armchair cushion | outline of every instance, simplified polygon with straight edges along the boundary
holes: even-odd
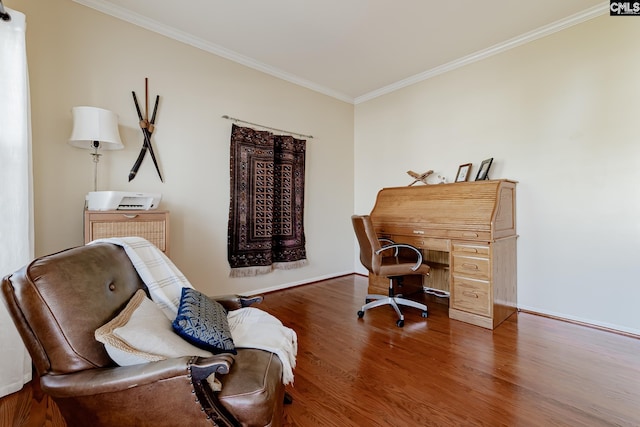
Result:
[[[227,319],[227,312],[221,304],[192,288],[184,287],[182,291],[177,315],[172,325],[175,331],[182,337],[197,347],[216,353],[228,352],[233,354],[237,354]]]
[[[122,311],[113,319],[95,331],[95,338],[104,344],[107,352],[114,362],[121,366],[131,365],[185,356],[193,356],[210,357],[212,353],[197,347],[187,342],[174,332],[170,321],[155,303],[148,298],[141,288],[133,296]]]

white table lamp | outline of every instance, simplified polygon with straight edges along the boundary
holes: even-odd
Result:
[[[100,155],[97,150],[116,150],[125,148],[121,141],[118,129],[118,116],[111,111],[95,107],[84,106],[72,107],[73,123],[73,128],[69,143],[73,146],[85,149],[93,149],[92,155],[94,164],[94,191],[97,191],[97,167]]]

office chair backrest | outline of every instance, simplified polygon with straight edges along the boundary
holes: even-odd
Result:
[[[352,215],[352,222],[354,229],[360,248],[360,260],[364,267],[375,274],[377,274],[381,265],[381,255],[376,255],[376,251],[382,247],[375,232],[370,215]]]

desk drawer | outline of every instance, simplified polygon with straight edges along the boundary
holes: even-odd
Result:
[[[486,242],[490,241],[491,237],[491,233],[488,227],[479,227],[473,230],[468,230],[452,229],[446,225],[439,226],[435,224],[427,228],[422,225],[396,225],[383,224],[374,226],[378,235],[429,237],[437,239],[453,239],[473,241]]]
[[[454,275],[460,275],[489,280],[490,278],[490,261],[488,258],[484,257],[461,255],[457,253],[453,253],[451,258],[452,260],[452,271]]]
[[[473,255],[484,255],[488,256],[490,253],[490,247],[487,245],[478,245],[467,243],[452,242],[453,252],[464,254]]]
[[[389,237],[397,243],[403,243],[411,245],[419,249],[432,250],[447,252],[451,251],[450,250],[450,240],[446,239],[442,239],[426,237],[414,236],[393,235]]]
[[[451,294],[451,308],[486,316],[490,316],[492,307],[490,295],[490,287],[489,282],[453,276],[453,290]]]

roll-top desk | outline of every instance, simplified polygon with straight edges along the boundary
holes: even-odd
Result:
[[[371,216],[378,236],[391,239],[398,243],[406,243],[417,247],[423,251],[426,263],[432,267],[432,273],[422,282],[423,289],[436,294],[449,295],[449,317],[455,319],[490,329],[494,328],[516,311],[516,249],[515,182],[508,180],[488,180],[471,182],[388,188],[379,191]],[[369,276],[370,289],[380,283],[388,287],[387,279]]]

